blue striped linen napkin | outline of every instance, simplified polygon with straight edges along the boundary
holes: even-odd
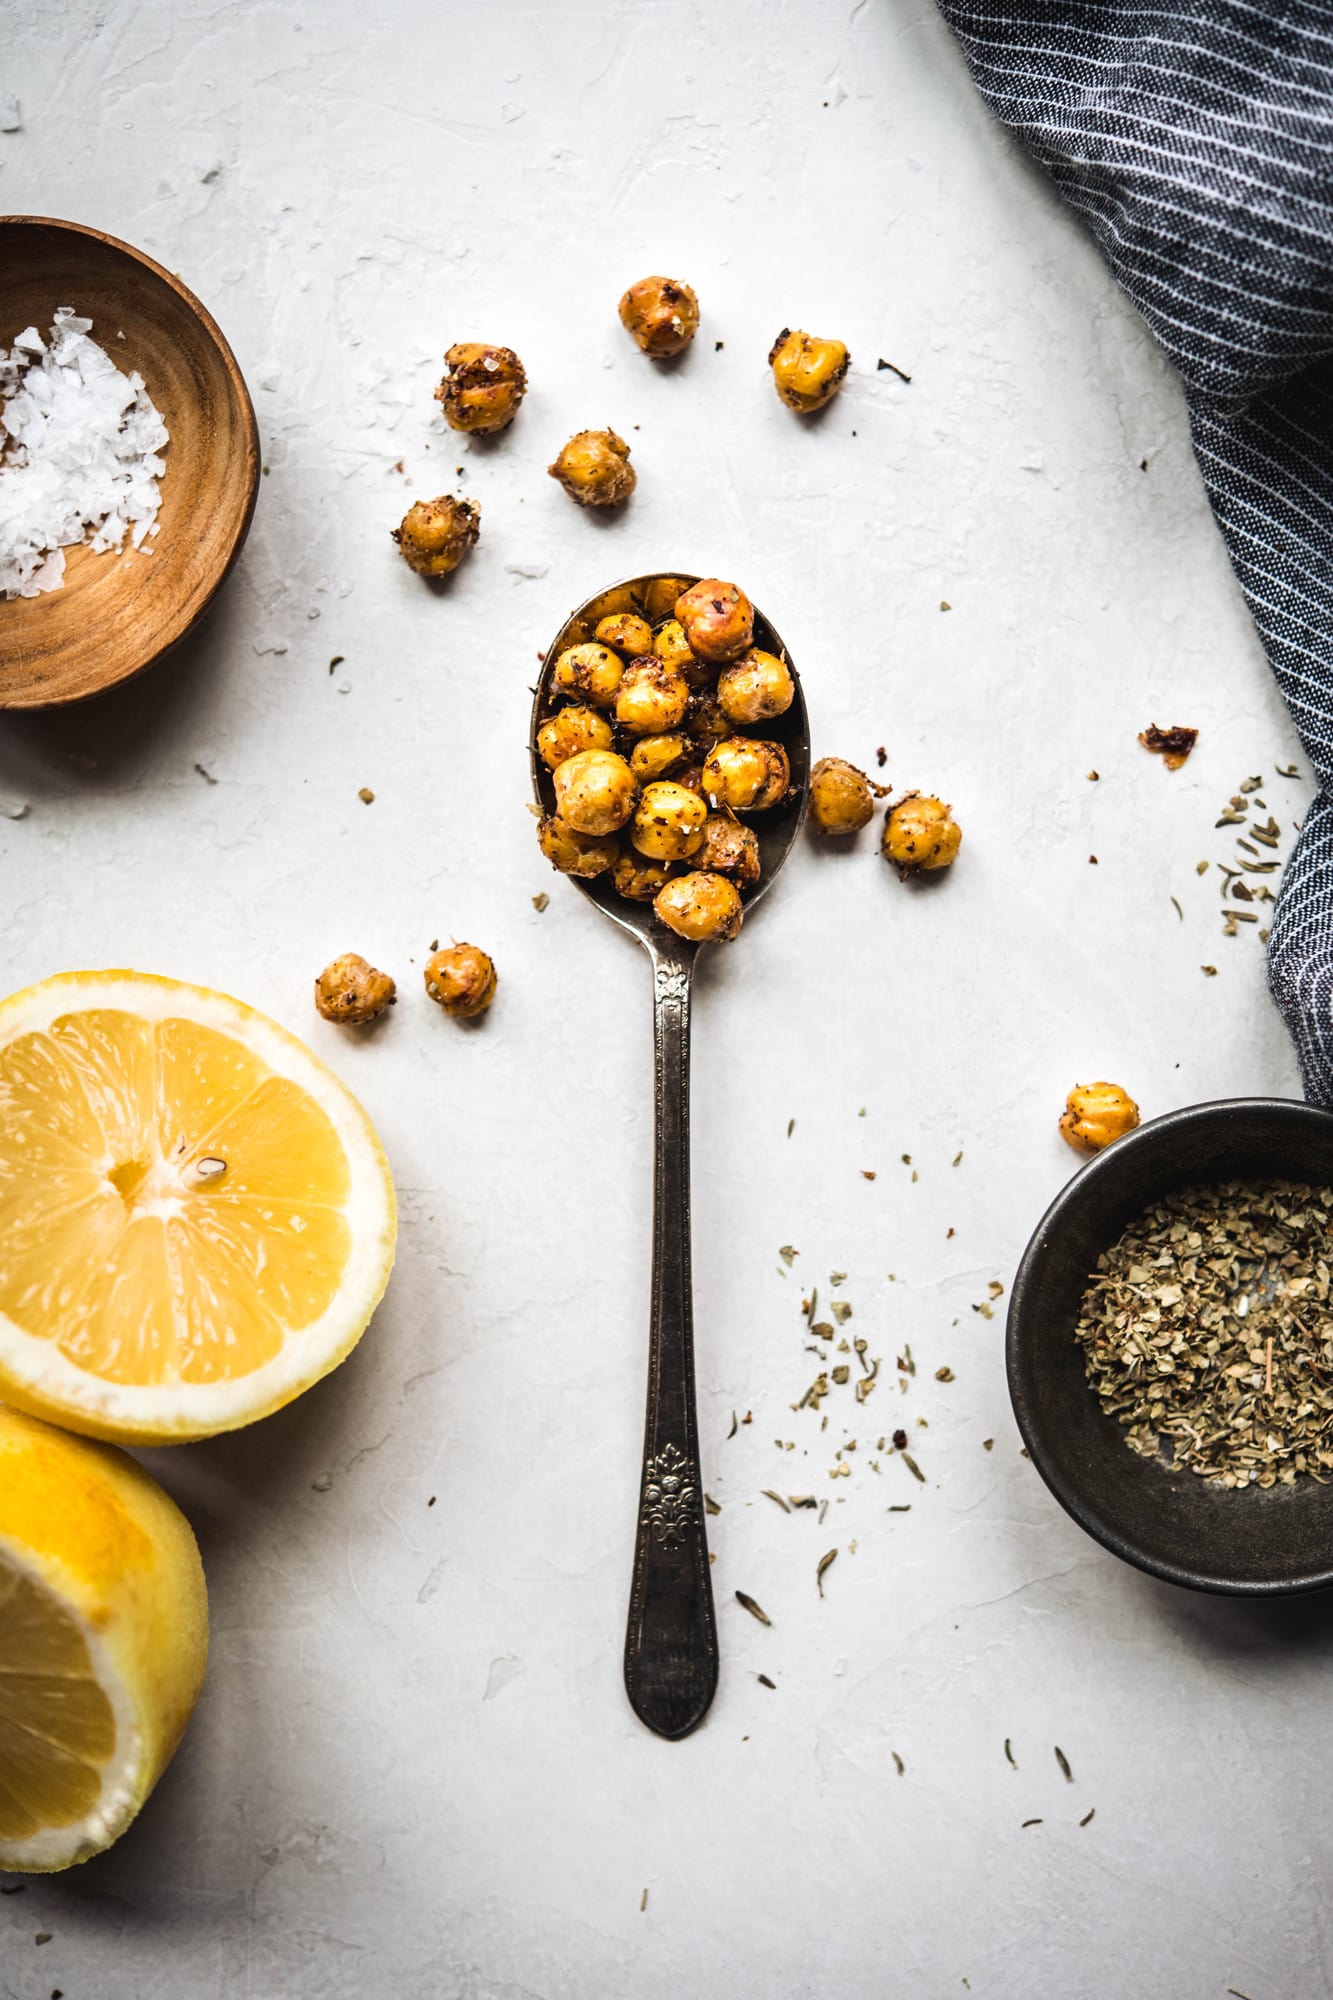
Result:
[[[1282,879],[1268,950],[1270,988],[1295,1042],[1308,1099],[1333,1107],[1333,553],[1333,6],[1302,0],[1187,0],[1156,6],[1101,0],[938,0],[986,101],[1045,169],[1094,234],[1119,282],[1142,313],[1183,378],[1195,450],[1213,511],[1259,633],[1320,785]]]

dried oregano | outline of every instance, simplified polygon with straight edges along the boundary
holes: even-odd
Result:
[[[1090,1380],[1105,1410],[1125,1427],[1130,1447],[1225,1486],[1292,1484],[1303,1473],[1323,1482],[1333,1473],[1333,1313],[1329,1306],[1331,1275],[1326,1256],[1333,1190],[1275,1181],[1193,1188],[1170,1196],[1133,1221],[1100,1259],[1085,1296],[1077,1329]]]

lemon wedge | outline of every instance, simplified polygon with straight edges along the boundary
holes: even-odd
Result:
[[[192,1530],[173,1502],[134,1461],[118,1450],[67,1435],[20,1413],[0,1408],[0,1868],[36,1872],[60,1869],[102,1850],[124,1831],[153,1788],[179,1742],[203,1682],[207,1647],[207,1607],[203,1572]]]
[[[124,1443],[167,1443],[236,1428],[280,1408],[336,1366],[356,1344],[384,1290],[393,1259],[396,1222],[392,1179],[374,1128],[347,1089],[300,1041],[259,1013],[217,992],[126,970],[62,974],[0,1002],[0,1400],[70,1429]]]

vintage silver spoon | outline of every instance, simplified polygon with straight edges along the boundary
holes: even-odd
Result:
[[[646,949],[653,964],[655,1011],[655,1175],[650,1344],[644,1455],[624,1665],[625,1685],[635,1713],[649,1728],[670,1739],[682,1738],[702,1722],[717,1688],[718,1650],[700,1473],[693,1356],[689,1141],[689,1046],[691,981],[699,946],[679,938],[658,920],[651,905],[626,901],[601,877],[574,881],[584,894]],[[754,643],[786,660],[797,688],[787,713],[752,731],[782,742],[791,763],[791,788],[782,803],[766,812],[742,815],[760,841],[761,880],[744,894],[746,919],[785,861],[804,818],[810,764],[808,719],[798,674],[773,626],[756,610]],[[661,577],[677,577],[681,591],[699,579],[690,574],[666,571],[633,578],[600,593],[571,614],[546,653],[532,717],[532,772],[536,797],[546,812],[555,809],[551,776],[534,749],[538,727],[558,706],[550,679],[563,650],[592,638],[598,620],[614,612],[643,611],[645,590]],[[731,949],[745,950],[743,930]]]

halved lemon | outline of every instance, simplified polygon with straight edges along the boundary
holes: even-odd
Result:
[[[192,1530],[173,1502],[135,1462],[120,1451],[65,1434],[18,1412],[0,1409],[0,1868],[40,1872],[63,1868],[107,1847],[131,1823],[180,1741],[204,1679],[207,1645],[207,1604],[202,1567]]]
[[[125,1443],[166,1443],[236,1428],[278,1409],[332,1369],[355,1345],[387,1285],[397,1227],[392,1179],[373,1126],[350,1093],[298,1040],[263,1015],[222,994],[151,975],[108,970],[60,975],[0,1002],[0,1400],[66,1427]]]

